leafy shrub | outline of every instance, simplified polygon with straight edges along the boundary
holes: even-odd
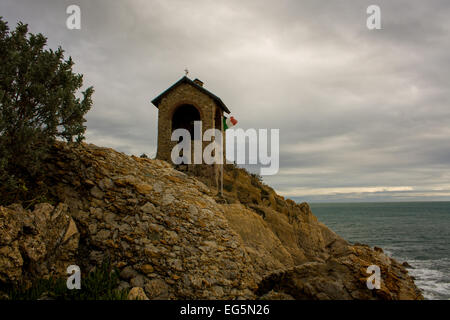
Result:
[[[0,16],[0,174],[0,204],[16,201],[23,197],[32,197],[29,192],[35,189],[36,185],[30,185],[31,181],[35,181],[37,176],[41,169],[41,165],[51,145],[58,137],[68,141],[83,141],[85,129],[84,116],[92,105],[93,88],[89,87],[82,94],[83,98],[77,98],[76,94],[83,84],[83,76],[72,72],[73,62],[71,58],[64,60],[64,52],[60,47],[55,51],[45,48],[48,40],[41,34],[34,34],[28,33],[28,25],[19,23],[14,31],[10,31],[6,22]]]

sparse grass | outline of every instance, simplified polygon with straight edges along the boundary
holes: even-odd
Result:
[[[263,181],[261,175],[253,173],[249,173],[251,177],[251,184],[256,187],[260,187],[263,183]]]
[[[10,300],[35,300],[42,299],[44,296],[49,299],[60,300],[127,300],[128,290],[116,290],[119,283],[118,271],[110,267],[110,263],[106,262],[86,276],[81,278],[81,290],[68,290],[66,283],[66,279],[58,279],[52,278],[47,280],[43,279],[37,281],[29,288],[6,286],[0,284],[0,290],[8,295]]]
[[[225,183],[223,186],[223,187],[227,192],[231,192],[233,189],[233,184],[229,184]]]

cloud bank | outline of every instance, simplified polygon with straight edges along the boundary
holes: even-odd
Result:
[[[157,109],[149,102],[182,76],[187,66],[192,78],[198,77],[205,82],[205,87],[222,98],[243,128],[280,128],[280,173],[275,176],[268,176],[263,179],[282,194],[299,201],[369,201],[450,200],[450,76],[450,2],[434,0],[428,1],[411,0],[377,1],[382,13],[382,30],[371,31],[366,28],[366,9],[373,1],[236,1],[188,1],[169,0],[91,1],[1,0],[0,13],[13,27],[20,20],[29,24],[32,32],[41,32],[48,37],[50,47],[61,45],[76,63],[76,71],[84,74],[84,83],[95,87],[94,106],[87,117],[87,142],[112,147],[129,154],[156,154]],[[65,26],[66,6],[76,3],[81,7],[82,30],[68,30]]]

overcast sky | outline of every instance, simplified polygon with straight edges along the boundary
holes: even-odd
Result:
[[[184,75],[184,69],[188,66],[190,77],[203,80],[206,88],[220,97],[238,120],[241,128],[280,128],[280,171],[278,175],[264,177],[265,181],[283,195],[302,201],[369,201],[450,200],[450,4],[448,0],[413,1],[388,0],[280,1],[242,0],[213,1],[135,0],[124,1],[92,0],[84,1],[0,0],[0,14],[13,28],[19,20],[29,24],[32,32],[40,32],[47,36],[50,47],[62,46],[76,63],[75,71],[84,74],[84,84],[95,88],[93,107],[87,116],[87,142],[114,148],[129,154],[156,154],[157,110],[149,101]],[[366,26],[367,8],[371,3],[381,6],[382,30],[368,30]],[[67,30],[66,25],[66,7],[75,3],[81,7],[81,30]]]

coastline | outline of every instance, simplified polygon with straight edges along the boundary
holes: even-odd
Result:
[[[311,203],[312,210],[319,220],[323,222],[340,235],[352,242],[362,242],[374,246],[382,247],[387,255],[401,262],[407,261],[412,267],[407,270],[415,278],[415,282],[423,291],[426,299],[450,299],[450,255],[447,249],[450,219],[450,201],[423,201],[397,202],[367,202]]]

